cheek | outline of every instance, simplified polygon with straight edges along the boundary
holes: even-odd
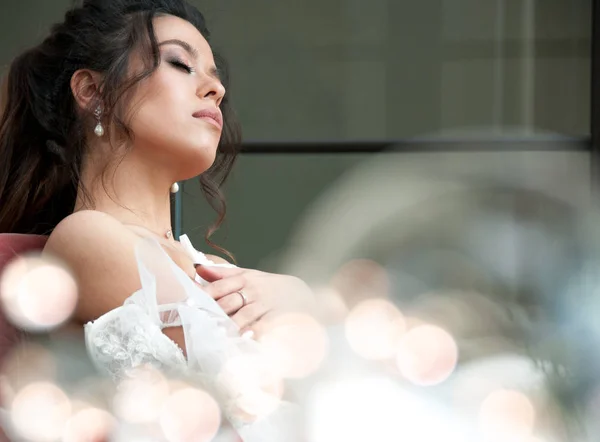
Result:
[[[150,90],[146,101],[150,110],[152,110],[157,116],[156,120],[167,119],[172,119],[176,117],[181,117],[186,113],[192,113],[187,109],[191,109],[193,105],[193,96],[190,88],[176,82],[170,82],[166,81],[155,82]]]
[[[175,154],[179,158],[183,158],[192,165],[201,165],[208,167],[214,160],[220,137],[218,133],[191,116],[201,101],[195,97],[194,87],[181,78],[168,72],[158,73],[142,85],[136,93],[136,99],[140,101],[132,116],[130,126],[140,146],[146,146],[153,150],[163,150],[171,155]]]
[[[170,87],[160,84],[150,84],[142,100],[133,114],[132,127],[134,131],[139,130],[142,137],[146,133],[158,134],[162,137],[168,137],[169,134],[173,135],[177,132],[176,128],[181,128],[182,125],[189,124],[186,117],[192,120],[191,113],[187,110],[191,107],[190,100],[185,98],[187,94],[180,87]]]

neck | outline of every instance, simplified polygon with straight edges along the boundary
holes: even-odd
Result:
[[[81,185],[86,191],[90,198],[85,198],[84,193],[80,190],[76,202],[75,211],[90,209],[101,211],[107,213],[123,223],[138,226],[152,232],[158,236],[172,238],[170,191],[171,185],[175,180],[155,165],[145,163],[138,158],[134,158],[133,152],[129,152],[116,167],[108,167],[97,159],[91,158],[84,162],[81,177]]]

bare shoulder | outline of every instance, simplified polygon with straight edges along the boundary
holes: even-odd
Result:
[[[139,237],[113,217],[105,213],[91,210],[86,210],[69,215],[56,226],[49,238],[43,253],[49,253],[65,260],[71,265],[91,264],[86,260],[92,259],[96,260],[104,258],[118,259],[120,255],[130,247],[134,246]]]
[[[112,236],[133,235],[130,231],[117,220],[111,216],[103,212],[92,210],[85,210],[71,214],[60,222],[53,231],[48,240],[47,247],[52,248],[58,244],[65,245],[81,239],[92,241],[99,241],[105,235]]]
[[[105,213],[90,210],[73,213],[58,224],[48,239],[44,252],[63,260],[73,271],[78,283],[80,296],[75,318],[83,322],[95,319],[108,311],[120,306],[126,298],[139,288],[140,283],[135,258],[135,249],[139,236],[124,226],[116,219]]]

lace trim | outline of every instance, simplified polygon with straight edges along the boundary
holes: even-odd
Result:
[[[133,370],[143,366],[150,366],[169,374],[197,380],[205,388],[209,389],[220,403],[226,416],[246,441],[272,442],[290,439],[286,437],[264,437],[268,433],[267,428],[275,428],[269,421],[261,420],[258,426],[239,418],[239,410],[243,408],[242,402],[250,395],[260,393],[261,387],[258,378],[254,383],[247,378],[250,367],[244,366],[239,370],[229,373],[227,364],[240,358],[260,356],[260,348],[257,342],[239,335],[239,327],[225,314],[216,301],[205,292],[178,267],[155,240],[145,238],[136,251],[142,288],[130,296],[122,306],[85,325],[86,343],[91,359],[98,368],[118,381],[133,375]],[[187,359],[179,346],[162,332],[165,327],[182,326],[184,333]]]
[[[162,333],[161,329],[151,322],[149,317],[140,309],[135,306],[129,305],[113,310],[95,321],[85,325],[86,345],[91,358],[98,369],[107,374],[114,380],[118,381],[130,376],[131,372],[139,367],[147,365],[166,372],[180,372],[187,364],[183,351],[177,344]]]

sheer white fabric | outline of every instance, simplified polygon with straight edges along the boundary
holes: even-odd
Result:
[[[124,305],[85,325],[86,345],[90,356],[97,368],[118,382],[132,376],[137,368],[150,366],[171,375],[195,380],[214,394],[221,405],[225,415],[245,442],[291,441],[295,432],[290,426],[297,416],[293,406],[276,400],[261,389],[258,375],[252,382],[252,365],[244,362],[261,357],[260,346],[255,340],[241,337],[237,326],[208,294],[176,265],[155,239],[143,239],[135,250],[142,288],[125,301]],[[276,403],[269,410],[276,410],[256,419],[247,419],[247,402],[263,403]],[[162,329],[181,325],[184,331],[187,359],[177,344],[165,335]],[[196,264],[216,265],[194,249],[185,235],[181,242]],[[243,370],[239,370],[240,364],[245,365]]]

